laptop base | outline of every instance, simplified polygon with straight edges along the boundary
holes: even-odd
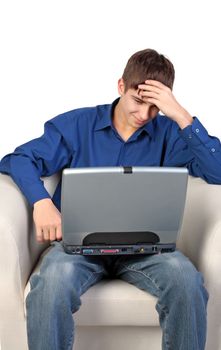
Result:
[[[96,246],[94,245],[100,246],[125,245],[139,245],[143,244],[147,245],[153,245],[157,244],[161,241],[160,240],[159,236],[155,233],[150,231],[129,231],[125,232],[93,232],[86,235],[83,240],[82,245],[85,246],[92,246],[90,245]]]
[[[63,245],[65,252],[69,254],[82,255],[100,256],[105,255],[134,255],[155,254],[169,252],[173,252],[176,248],[175,242],[170,244],[157,244],[155,245],[151,244],[129,245],[114,245],[108,246],[110,245],[103,246],[97,245],[85,246]]]

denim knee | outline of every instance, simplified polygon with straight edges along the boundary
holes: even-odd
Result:
[[[31,287],[31,292],[30,292],[32,299],[35,297],[41,299],[43,304],[45,304],[47,308],[53,308],[65,303],[70,305],[72,312],[77,311],[81,304],[79,289],[74,277],[74,266],[71,266],[71,264],[65,262],[61,263],[55,261],[42,269],[39,274],[35,274],[31,277],[30,281]]]
[[[191,301],[198,299],[198,303],[201,299],[201,301],[206,302],[208,298],[208,294],[204,286],[204,281],[201,273],[197,271],[193,264],[184,256],[177,258],[178,255],[174,255],[167,259],[167,268],[166,265],[164,271],[167,270],[166,274],[167,280],[165,293],[170,291],[172,295],[178,299],[188,303]]]

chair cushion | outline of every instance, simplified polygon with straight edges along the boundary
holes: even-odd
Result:
[[[82,305],[80,309],[76,314],[76,319],[77,325],[105,325],[154,326],[159,326],[158,315],[155,309],[156,298],[132,285],[120,280],[115,279],[111,280],[106,279],[91,287],[82,297]]]
[[[104,279],[97,284],[93,286],[85,293],[81,296],[82,305],[74,317],[77,326],[113,326],[117,325],[126,326],[159,326],[159,321],[157,312],[155,308],[157,299],[149,294],[128,283],[118,279]],[[25,299],[30,290],[30,283],[28,283],[25,289]],[[39,268],[39,263],[34,272],[38,274]]]

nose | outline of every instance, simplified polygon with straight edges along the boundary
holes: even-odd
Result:
[[[142,106],[142,107],[140,111],[140,118],[144,121],[148,120],[149,118],[150,111],[150,107],[146,105]]]

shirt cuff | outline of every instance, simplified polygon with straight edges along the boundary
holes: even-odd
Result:
[[[20,185],[22,191],[30,204],[33,206],[35,202],[39,201],[39,200],[47,198],[51,198],[51,197],[43,185],[44,184],[38,183],[30,185],[28,185],[24,186]]]
[[[193,122],[192,124],[181,130],[180,129],[180,134],[182,138],[186,141],[188,145],[193,147],[194,146],[205,145],[211,152],[212,153],[216,153],[214,152],[218,151],[216,142],[209,136],[207,131],[203,125],[200,122],[197,117],[194,117]]]

